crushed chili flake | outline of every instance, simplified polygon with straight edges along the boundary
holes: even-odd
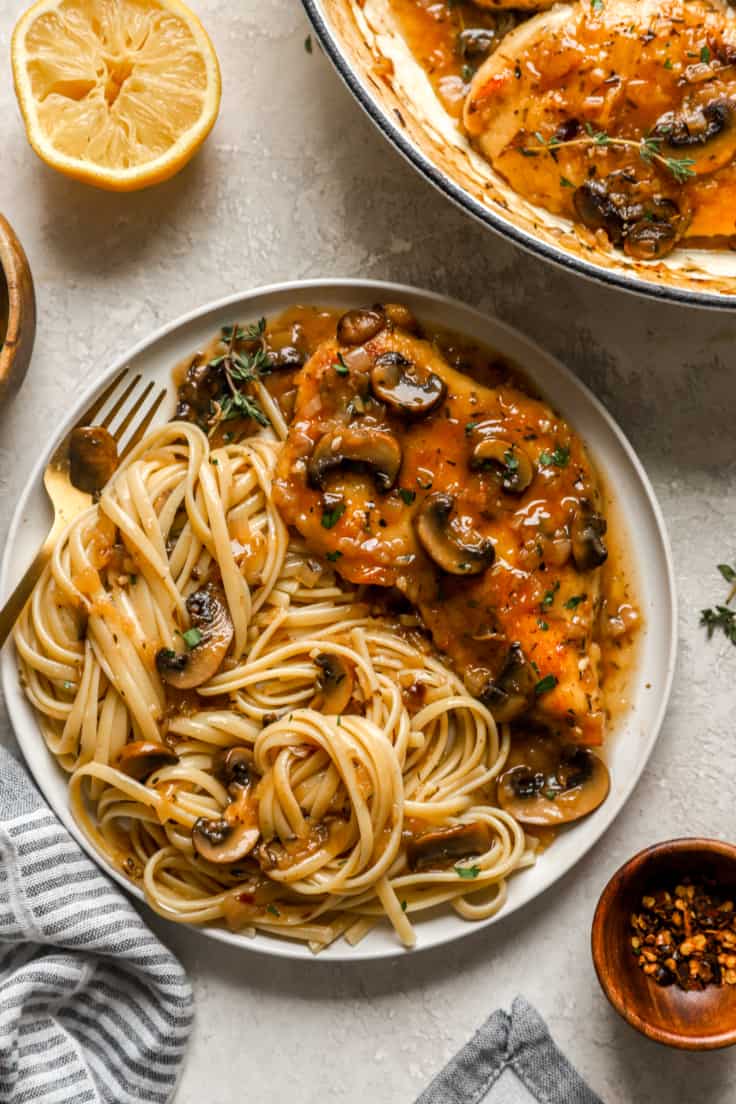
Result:
[[[721,897],[701,883],[695,883],[685,878],[670,891],[660,890],[642,897],[642,911],[631,914],[631,948],[642,971],[663,987],[676,984],[685,991],[702,990],[709,985],[736,985],[736,913],[733,900]]]

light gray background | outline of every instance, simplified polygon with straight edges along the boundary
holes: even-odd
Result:
[[[159,325],[210,299],[274,280],[339,275],[397,279],[456,295],[521,328],[573,366],[620,421],[654,481],[673,539],[681,602],[680,655],[674,697],[650,766],[614,827],[573,872],[521,915],[449,948],[380,965],[348,967],[293,963],[240,954],[157,920],[152,924],[189,969],[196,989],[197,1026],[176,1104],[322,1104],[326,1101],[407,1104],[491,1011],[522,991],[545,1015],[558,1042],[607,1103],[734,1102],[736,1051],[691,1056],[667,1051],[639,1037],[611,1011],[596,983],[587,946],[596,896],[613,870],[638,848],[678,833],[734,837],[736,750],[733,698],[736,652],[726,641],[705,642],[697,611],[725,594],[714,564],[735,557],[735,316],[661,305],[585,283],[514,249],[453,209],[390,149],[349,96],[319,49],[305,53],[306,21],[297,0],[196,0],[196,7],[214,40],[223,69],[223,112],[204,150],[175,180],[149,192],[115,197],[67,181],[44,167],[28,148],[17,113],[7,59],[11,29],[26,0],[0,0],[1,211],[13,222],[30,256],[38,289],[39,326],[34,360],[25,387],[0,418],[0,544],[4,538],[16,497],[42,444],[81,389],[131,344]]]

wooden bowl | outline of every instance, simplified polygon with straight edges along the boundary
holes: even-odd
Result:
[[[30,267],[25,253],[13,229],[4,217],[0,214],[0,405],[21,384],[30,362],[35,337],[36,321],[36,306],[33,282]],[[7,316],[7,326],[3,334],[3,324]]]
[[[603,891],[595,913],[592,929],[592,955],[599,982],[612,1005],[628,1023],[655,1041],[681,1049],[704,1050],[726,1047],[736,1043],[736,986],[709,986],[702,991],[683,991],[676,985],[661,987],[643,973],[631,949],[630,913],[640,908],[642,896],[653,890],[669,887],[688,874],[694,882],[705,878],[714,880],[720,893],[729,896],[736,894],[736,846],[716,840],[697,838],[684,838],[659,843],[638,853],[616,872]]]

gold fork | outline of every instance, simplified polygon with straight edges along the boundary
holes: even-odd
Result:
[[[54,509],[54,521],[49,533],[33,561],[0,611],[0,649],[4,644],[48,561],[62,532],[73,519],[92,504],[92,495],[76,488],[70,481],[69,464],[69,442],[74,430],[85,426],[100,425],[108,430],[118,446],[119,462],[139,443],[167,394],[165,389],[158,391],[144,409],[144,405],[156,387],[153,381],[142,387],[140,374],[129,380],[127,367],[117,375],[109,386],[90,406],[66,435],[49,460],[43,475],[44,485]],[[116,394],[114,403],[101,422],[94,421]],[[130,398],[132,403],[118,424],[113,424]],[[123,391],[117,394],[122,385]]]

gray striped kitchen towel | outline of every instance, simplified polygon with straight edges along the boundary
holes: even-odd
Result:
[[[167,1102],[173,1095],[192,1023],[192,992],[179,961],[151,934],[127,900],[84,854],[43,802],[26,773],[4,748],[0,747],[0,1104],[135,1104]]]
[[[513,1001],[511,1015],[500,1009],[490,1016],[472,1038],[451,1060],[417,1099],[415,1104],[563,1104],[602,1104],[600,1098],[591,1090],[557,1047],[539,1013],[521,996]]]

